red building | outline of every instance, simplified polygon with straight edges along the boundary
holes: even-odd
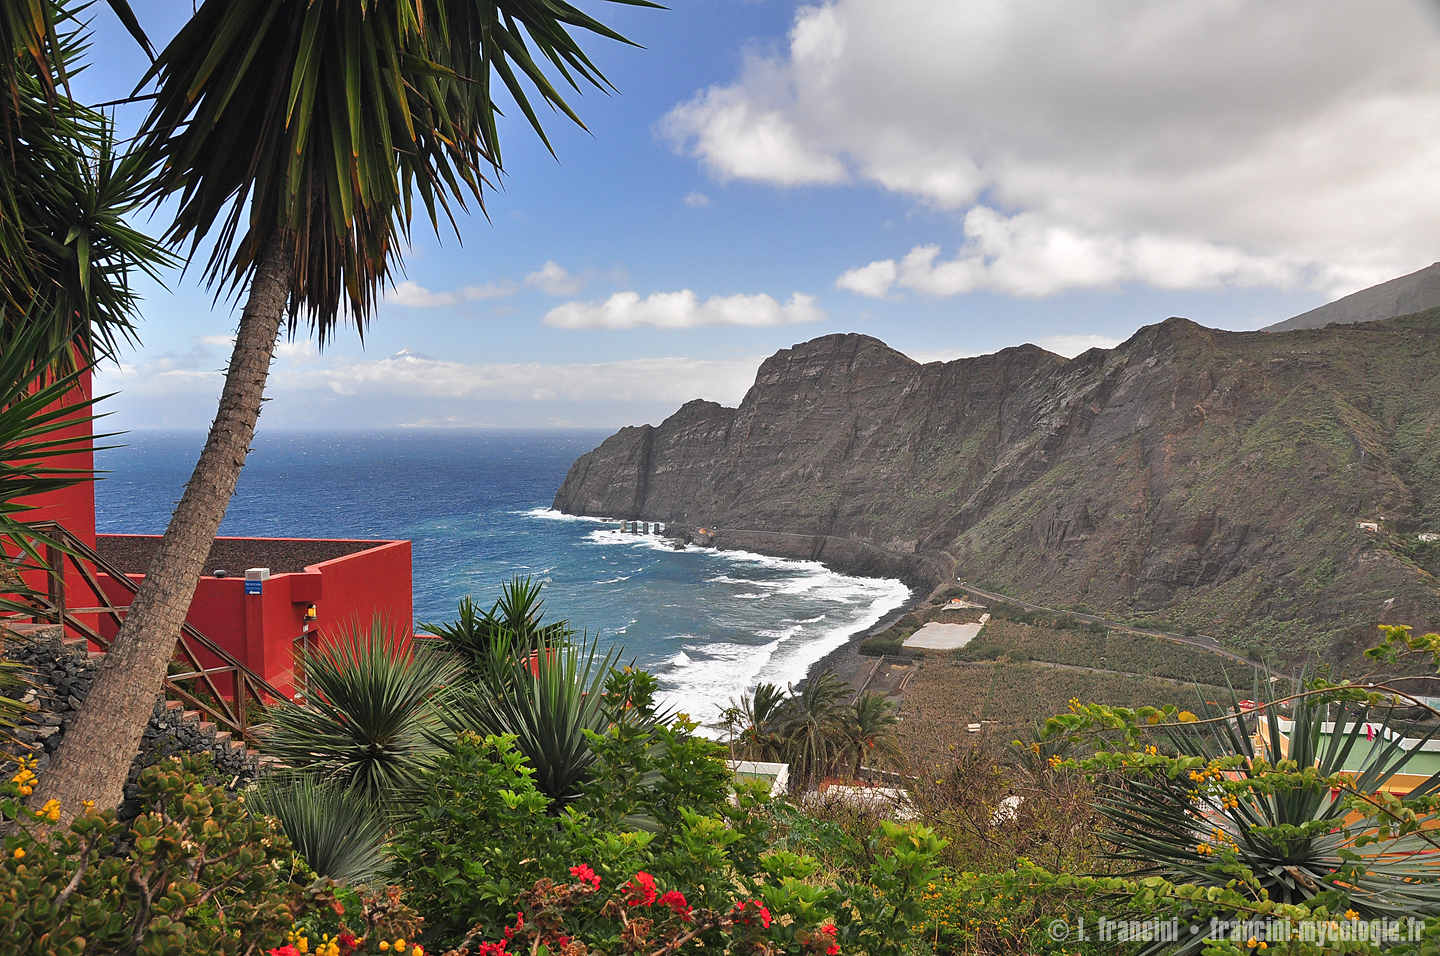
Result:
[[[410,541],[237,538],[216,538],[188,612],[187,623],[203,636],[185,642],[196,664],[217,670],[215,682],[228,698],[233,680],[218,674],[224,665],[237,662],[280,693],[290,697],[300,689],[301,676],[296,674],[295,649],[334,638],[349,627],[367,627],[379,615],[398,633],[409,636],[413,625],[411,548]],[[64,572],[48,581],[34,574],[29,585],[49,594],[55,617],[65,617],[67,638],[88,639],[97,651],[112,639],[161,539],[155,535],[96,535],[94,484],[87,482],[30,502],[38,507],[23,516],[28,523],[54,522],[64,528],[83,556],[78,560],[54,554],[52,564],[63,564]],[[82,451],[55,458],[56,466],[93,469],[92,430],[88,422],[76,424],[69,434],[81,440]],[[87,373],[83,389],[88,396],[91,384]]]

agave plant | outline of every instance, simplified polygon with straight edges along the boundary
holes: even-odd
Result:
[[[602,654],[597,639],[582,638],[552,645],[541,641],[533,653],[509,659],[502,674],[487,673],[469,682],[451,697],[445,710],[445,722],[450,733],[468,731],[484,734],[514,734],[517,746],[535,770],[535,785],[559,807],[574,798],[596,760],[585,731],[602,732],[610,725],[604,690],[621,651],[617,646]]]
[[[1159,875],[1173,882],[1222,888],[1236,879],[1231,860],[1247,869],[1271,901],[1304,905],[1326,893],[1330,910],[1352,908],[1365,919],[1431,915],[1440,907],[1440,878],[1435,861],[1435,847],[1420,833],[1360,847],[1353,838],[1373,824],[1345,820],[1353,812],[1326,779],[1345,771],[1355,793],[1374,793],[1404,768],[1417,750],[1374,730],[1386,721],[1361,705],[1296,700],[1289,735],[1283,734],[1273,701],[1267,701],[1261,730],[1251,736],[1238,706],[1231,707],[1230,718],[1210,724],[1212,734],[1171,735],[1170,744],[1180,753],[1212,759],[1238,754],[1248,759],[1236,772],[1245,780],[1273,779],[1275,763],[1305,776],[1233,794],[1206,781],[1135,778],[1109,785],[1098,809],[1112,826],[1105,836],[1115,843],[1114,859],[1133,865],[1134,875]],[[1440,774],[1433,775],[1410,793],[1415,796],[1440,791]],[[1197,952],[1203,940],[1181,940],[1175,952]],[[1327,710],[1339,711],[1327,731]],[[1155,953],[1167,947],[1157,943],[1141,951]],[[1225,716],[1220,711],[1207,709],[1207,717]]]
[[[463,676],[463,665],[444,651],[404,646],[400,636],[378,617],[367,631],[351,626],[333,642],[307,654],[303,659],[309,694],[305,704],[284,703],[272,711],[271,726],[266,734],[265,749],[293,769],[332,779],[377,805],[396,809],[439,751],[435,732],[440,725],[436,705]]]
[[[337,781],[303,773],[284,773],[267,777],[251,791],[251,805],[258,812],[276,817],[291,843],[316,875],[348,883],[362,883],[378,874],[387,863],[385,848],[388,831],[383,815],[365,796]]]

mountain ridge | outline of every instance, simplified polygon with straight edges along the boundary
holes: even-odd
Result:
[[[871,337],[852,333],[822,336],[768,357],[738,408],[690,401],[660,424],[625,428],[576,462],[554,499],[561,512],[722,528],[721,545],[822,560],[844,570],[900,576],[917,585],[961,577],[1038,603],[1081,604],[1114,615],[1223,636],[1234,646],[1264,645],[1287,655],[1347,659],[1371,641],[1376,622],[1440,626],[1440,550],[1419,542],[1417,532],[1440,528],[1440,310],[1383,322],[1281,333],[1217,331],[1177,317],[1144,328],[1113,350],[1093,349],[1069,360],[1029,344],[978,357],[921,364]],[[1358,524],[1383,517],[1373,533]]]

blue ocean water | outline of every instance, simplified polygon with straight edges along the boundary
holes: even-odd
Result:
[[[728,700],[765,679],[782,685],[802,679],[811,664],[905,601],[909,591],[898,581],[847,577],[815,563],[693,547],[677,552],[653,537],[620,534],[614,523],[559,515],[548,508],[572,461],[607,437],[605,432],[588,430],[542,431],[399,430],[360,432],[262,432],[257,436],[220,534],[239,536],[410,539],[413,543],[414,606],[417,621],[448,620],[466,593],[489,605],[503,582],[517,573],[543,582],[548,619],[566,618],[608,643],[621,643],[628,658],[656,674],[669,701],[701,720],[711,720]],[[119,447],[97,453],[97,467],[108,472],[97,484],[97,525],[102,533],[162,533],[204,441],[204,433],[145,431],[123,435]]]

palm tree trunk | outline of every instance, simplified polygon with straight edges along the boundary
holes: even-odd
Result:
[[[98,808],[116,807],[158,695],[208,553],[232,497],[255,430],[274,349],[288,301],[294,266],[278,230],[262,252],[241,318],[218,409],[205,446],[120,631],[100,666],[92,688],[30,800],[33,807],[53,798],[60,801],[62,827],[80,811],[82,801],[93,800]]]

